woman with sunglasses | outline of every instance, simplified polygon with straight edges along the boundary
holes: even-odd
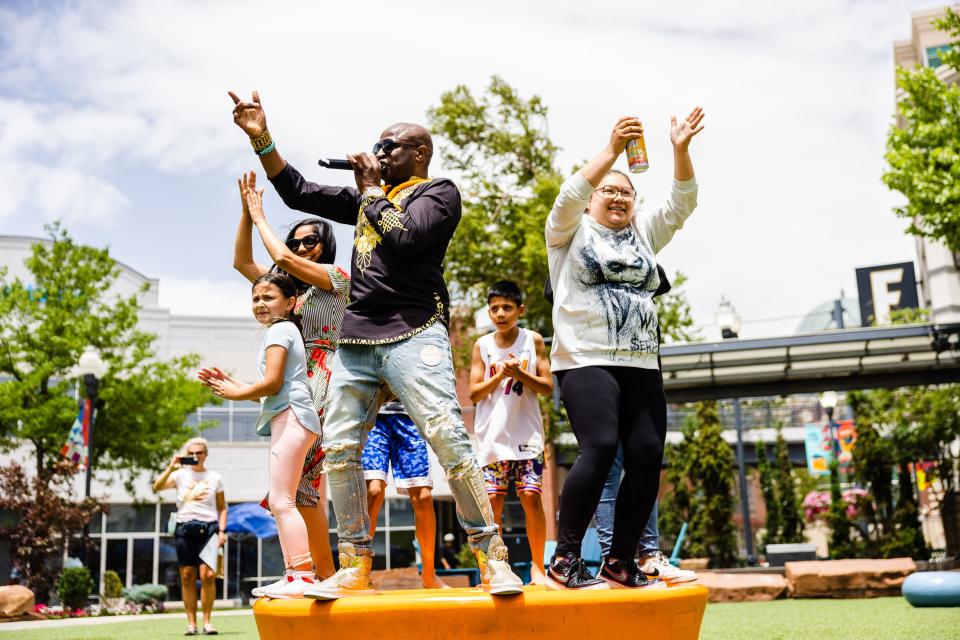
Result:
[[[251,282],[267,272],[278,272],[290,276],[298,287],[298,300],[294,311],[300,318],[307,357],[307,374],[314,405],[323,425],[324,408],[330,377],[330,364],[337,346],[340,325],[349,299],[349,276],[333,264],[336,253],[336,243],[331,224],[319,218],[303,219],[292,226],[285,241],[281,241],[266,220],[262,204],[262,191],[256,190],[256,174],[251,172],[238,181],[242,204],[242,214],[235,241],[234,267]],[[307,454],[296,498],[297,507],[307,525],[311,554],[317,577],[324,579],[334,574],[325,497],[321,497],[323,452],[321,436]],[[257,228],[259,235],[274,264],[269,268],[256,262],[252,254],[252,226]],[[259,587],[252,592],[257,597],[269,587]]]
[[[560,506],[557,550],[548,572],[547,586],[558,589],[636,588],[649,584],[635,560],[640,535],[657,498],[666,428],[666,405],[659,368],[658,319],[653,297],[660,284],[655,257],[695,209],[698,190],[688,148],[693,137],[702,130],[703,111],[698,106],[682,122],[672,119],[671,136],[674,152],[674,179],[670,199],[654,213],[640,216],[635,210],[636,192],[628,175],[612,168],[630,140],[642,137],[643,127],[635,117],[620,118],[602,151],[563,184],[546,223],[545,233],[551,283],[555,294],[553,309],[554,339],[551,352],[552,370],[557,374],[561,395],[580,449],[564,484]],[[597,580],[587,572],[580,557],[583,537],[596,508],[619,445],[623,449],[625,474],[616,499],[612,543]]]
[[[206,439],[197,437],[189,440],[184,446],[182,452],[175,455],[166,469],[154,483],[153,487],[156,492],[177,488],[177,502],[176,525],[174,536],[181,583],[182,598],[188,621],[187,629],[184,635],[199,635],[196,617],[197,600],[196,583],[199,574],[201,582],[201,602],[203,618],[202,634],[216,635],[217,631],[210,622],[215,596],[216,568],[203,563],[200,558],[200,553],[214,535],[218,536],[219,545],[223,546],[226,540],[227,511],[221,475],[204,467],[209,452]]]

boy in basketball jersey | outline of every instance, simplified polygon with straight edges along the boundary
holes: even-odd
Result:
[[[493,285],[488,294],[488,313],[497,330],[478,339],[474,344],[470,377],[470,398],[476,405],[474,430],[478,441],[478,462],[482,466],[487,491],[497,524],[502,527],[502,509],[511,477],[525,514],[527,534],[532,557],[531,584],[543,584],[545,577],[543,560],[546,525],[541,499],[544,442],[543,423],[536,394],[552,394],[553,382],[549,359],[542,337],[537,333],[518,326],[518,321],[525,311],[519,287],[514,282],[502,281]]]

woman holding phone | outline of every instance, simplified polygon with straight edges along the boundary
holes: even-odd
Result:
[[[215,595],[215,569],[203,563],[198,555],[214,535],[218,535],[220,547],[224,545],[226,538],[227,511],[221,475],[204,467],[208,454],[207,440],[197,437],[189,440],[185,445],[182,452],[175,455],[166,469],[153,484],[154,491],[177,488],[177,504],[176,527],[174,535],[182,589],[182,598],[188,620],[185,635],[189,636],[201,634],[214,635],[218,633],[211,623],[211,617]],[[203,617],[202,631],[198,629],[196,619],[197,598],[196,587],[198,572],[201,582],[201,601]]]

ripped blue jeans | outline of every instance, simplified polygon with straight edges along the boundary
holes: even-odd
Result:
[[[439,459],[457,504],[457,514],[473,548],[487,553],[490,540],[498,532],[473,447],[463,422],[455,387],[455,379],[449,338],[446,328],[439,322],[403,341],[380,345],[339,345],[333,362],[323,434],[326,457],[324,463],[337,522],[339,543],[351,543],[362,555],[372,555],[372,548],[361,454],[381,404],[395,394],[404,405],[408,414]]]

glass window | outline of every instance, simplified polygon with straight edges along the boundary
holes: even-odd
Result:
[[[389,531],[390,541],[390,565],[392,569],[416,566],[416,554],[414,546],[415,531]]]
[[[262,540],[262,564],[261,566],[262,576],[281,576],[285,568],[283,556],[278,537]]]
[[[928,47],[926,51],[928,66],[931,68],[936,68],[943,64],[940,55],[943,51],[948,51],[951,47],[951,45],[939,45],[941,46]]]
[[[414,516],[411,501],[405,497],[403,498],[392,498],[387,501],[390,512],[390,527],[414,526]]]
[[[385,534],[382,529],[378,529],[373,540],[373,548],[375,554],[372,567],[375,570],[381,570],[386,569],[385,544]]]
[[[227,544],[227,553],[229,557],[227,581],[229,588],[227,598],[241,597],[242,593],[247,593],[258,584],[255,580],[257,573],[257,539],[249,534],[229,534],[229,540]]]
[[[95,591],[99,592],[100,578],[101,540],[98,538],[91,538],[89,547],[85,547],[81,535],[71,539],[67,556],[80,559],[89,570],[95,586]]]
[[[255,432],[259,411],[239,410],[235,404],[233,416],[233,441],[257,441],[262,439]]]
[[[132,584],[153,584],[153,571],[154,539],[151,538],[133,539],[132,578]]]
[[[89,532],[92,534],[97,534],[101,533],[102,529],[102,524],[103,516],[102,512],[98,512],[93,515],[89,524]]]
[[[173,537],[164,537],[159,540],[158,582],[167,586],[168,590],[167,599],[171,601],[180,600],[182,596],[180,579],[179,574],[179,566],[177,560],[175,542]]]
[[[202,411],[203,425],[207,427],[202,432],[202,436],[208,440],[213,441],[225,441],[229,440],[229,410],[222,408],[209,409],[205,408]]]
[[[156,504],[138,505],[110,505],[110,511],[107,517],[107,532],[135,532],[142,533],[147,532],[152,533],[156,531]]]
[[[175,517],[177,510],[176,504],[172,503],[165,503],[160,505],[160,520],[159,524],[160,528],[160,533],[162,536],[167,535],[172,535],[172,528],[168,534],[168,528],[171,516]]]
[[[128,539],[110,539],[106,541],[106,570],[111,570],[116,572],[119,576],[122,584],[127,585],[127,555]]]

